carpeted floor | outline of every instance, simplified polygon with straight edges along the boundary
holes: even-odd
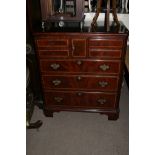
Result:
[[[41,110],[36,107],[33,116],[32,121],[35,121],[39,119],[43,121],[43,124],[39,130],[40,131],[34,130],[36,129],[27,130],[27,155],[129,155],[129,149],[128,147],[129,143],[129,119],[128,121],[129,112],[128,108],[129,104],[129,100],[128,89],[125,82],[121,91],[120,107],[120,118],[116,121],[108,121],[107,116],[94,113],[69,112],[54,113],[54,118],[49,118],[44,116]]]

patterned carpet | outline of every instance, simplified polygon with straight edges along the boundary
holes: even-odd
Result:
[[[129,141],[129,92],[125,82],[121,90],[120,106],[120,118],[116,121],[108,121],[107,116],[94,113],[69,112],[54,113],[54,118],[48,118],[44,116],[41,110],[36,107],[33,116],[32,121],[35,121],[39,119],[43,121],[43,124],[39,130],[34,129],[30,130],[27,130],[27,155],[128,155],[129,153],[129,147],[128,149]]]

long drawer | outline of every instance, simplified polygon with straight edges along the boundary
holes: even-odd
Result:
[[[46,106],[59,106],[64,107],[62,106],[77,107],[83,107],[92,108],[96,107],[101,108],[113,108],[115,107],[116,99],[116,94],[112,93],[95,92],[91,92],[73,91],[49,91],[45,92],[45,101]]]
[[[100,74],[98,73],[111,74],[118,74],[120,70],[120,66],[121,64],[120,60],[85,60],[80,59],[78,60],[69,59],[69,60],[49,60],[43,59],[45,60],[40,60],[40,65],[41,71],[42,73],[49,72],[47,73],[60,72],[65,72],[82,73],[93,73]]]
[[[86,90],[91,89],[95,90],[110,91],[117,91],[118,85],[118,77],[116,76],[97,76],[87,75],[89,76],[83,75],[68,75],[62,76],[58,75],[48,76],[47,75],[42,77],[43,85],[45,89],[65,89],[79,89]]]

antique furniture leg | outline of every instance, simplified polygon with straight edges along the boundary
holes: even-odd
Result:
[[[122,5],[121,13],[124,13],[125,7],[125,3],[124,5],[125,1],[126,0],[123,0],[121,1]]]
[[[110,7],[110,0],[107,0],[107,7],[105,15],[105,23],[104,23],[106,31],[109,31],[109,21]]]
[[[91,0],[88,0],[89,6],[89,12],[92,12]]]
[[[97,10],[95,15],[91,24],[92,27],[95,27],[96,26],[96,22],[99,15],[99,12],[100,14],[102,7],[101,9],[102,1],[103,0],[98,0],[97,5]]]
[[[39,120],[33,123],[29,122],[31,121],[31,118],[33,114],[35,104],[34,99],[34,94],[32,90],[33,90],[32,77],[32,70],[33,72],[32,66],[33,68],[32,62],[31,60],[27,58],[26,61],[27,64],[25,65],[27,65],[26,68],[27,79],[26,80],[27,85],[26,86],[26,128],[29,129],[34,129],[38,128],[37,129],[43,124],[41,120]]]
[[[110,0],[107,0],[107,6],[105,16],[105,20],[104,24],[106,31],[109,31],[109,22],[110,8]],[[96,22],[99,15],[99,12],[100,14],[102,7],[101,9],[102,1],[103,0],[99,0],[97,3],[97,11],[93,19],[93,22],[91,24],[92,27],[95,27],[96,26]],[[116,8],[116,0],[112,0],[112,12],[114,23],[115,21],[118,26],[120,25],[117,17]]]
[[[111,113],[106,113],[102,112],[99,114],[103,115],[103,114],[108,116],[108,120],[117,120],[119,117],[119,112]]]
[[[115,21],[118,26],[120,25],[117,17],[116,8],[116,0],[112,0],[112,12],[114,23]]]
[[[125,3],[125,8],[127,14],[129,12],[128,7],[128,0],[126,0]]]
[[[34,123],[29,123],[29,126],[28,124],[27,129],[37,129],[42,126],[43,122],[40,120],[39,120]]]
[[[44,110],[44,113],[46,117],[53,117],[53,112],[52,112],[48,110]]]
[[[119,117],[119,113],[112,113],[108,114],[108,120],[117,120]]]
[[[34,103],[39,109],[43,109],[43,103],[37,100],[35,100]]]

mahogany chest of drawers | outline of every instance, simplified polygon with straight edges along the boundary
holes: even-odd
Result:
[[[39,63],[42,85],[44,100],[44,112],[46,116],[52,116],[53,112],[66,111],[72,111],[95,112],[108,115],[108,120],[114,120],[118,119],[119,115],[119,101],[122,82],[123,71],[125,54],[128,35],[127,30],[122,32],[105,32],[107,33],[101,32],[50,32],[34,33],[37,56]]]

